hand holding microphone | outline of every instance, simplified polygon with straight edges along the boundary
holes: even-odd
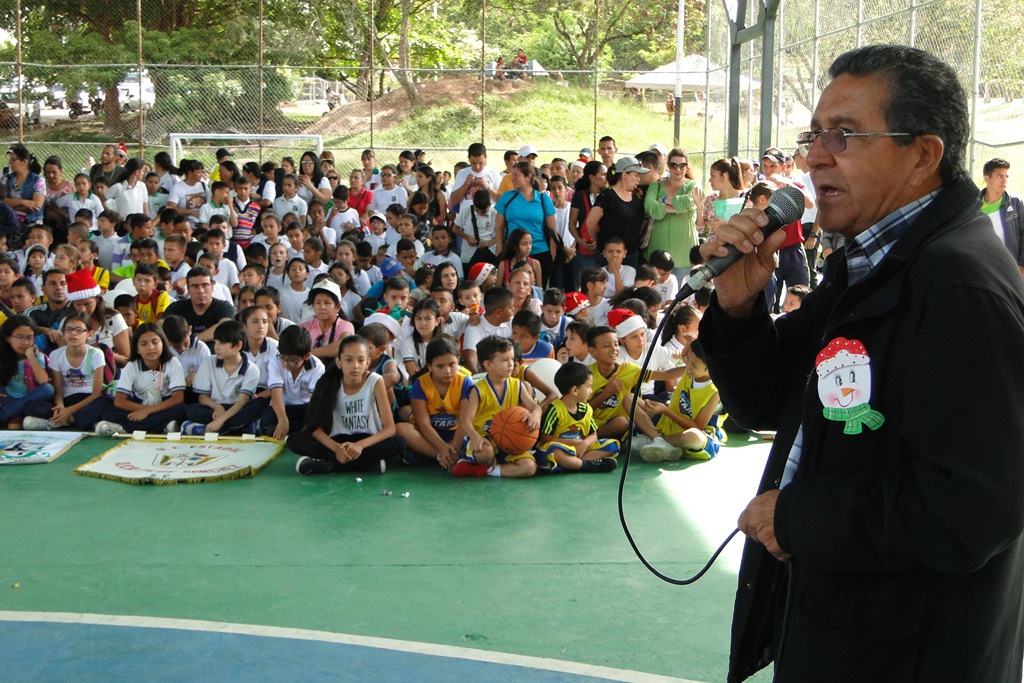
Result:
[[[804,209],[803,194],[796,187],[783,187],[773,193],[770,204],[765,210],[747,209],[733,216],[728,223],[720,225],[712,237],[699,248],[707,263],[687,282],[696,291],[714,277],[719,304],[730,315],[741,316],[750,315],[757,296],[770,282],[775,269],[775,254],[785,240],[785,233],[779,229],[800,219]]]

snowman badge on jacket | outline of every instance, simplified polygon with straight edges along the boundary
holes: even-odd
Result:
[[[872,430],[878,430],[884,422],[884,415],[870,407],[871,387],[871,375],[870,358],[864,345],[859,341],[839,337],[834,339],[817,355],[815,364],[818,377],[817,390],[823,406],[824,417],[829,420],[845,422],[844,434],[861,434],[865,425]]]

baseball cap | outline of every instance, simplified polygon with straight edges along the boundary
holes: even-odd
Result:
[[[333,296],[337,302],[341,302],[342,298],[339,285],[331,279],[323,279],[312,286],[307,300],[312,301],[317,292],[324,292]]]
[[[519,149],[518,156],[521,158],[529,156],[538,156],[538,153],[535,147],[531,145],[524,145]]]
[[[643,172],[644,168],[635,157],[622,157],[616,161],[614,167],[615,173],[620,174],[630,172]]]
[[[593,153],[592,149],[588,148],[582,148],[579,153],[579,155],[582,159],[584,157],[588,159],[593,159]]]
[[[234,156],[231,152],[225,148],[220,148],[216,150],[215,155],[218,160],[226,156]]]
[[[661,142],[652,144],[647,151],[654,151],[659,153],[663,156],[667,156],[668,152],[667,148]]]
[[[385,215],[378,211],[375,211],[370,214],[369,220],[378,219],[387,224],[387,220]]]
[[[380,263],[379,267],[383,276],[386,278],[394,277],[404,271],[404,268],[395,258],[387,257]]]
[[[768,159],[774,162],[779,163],[785,163],[785,159],[782,154],[772,149],[768,149],[762,156],[762,159]]]

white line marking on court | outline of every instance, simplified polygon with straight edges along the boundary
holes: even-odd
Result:
[[[37,622],[168,629],[203,632],[210,632],[323,642],[366,647],[432,656],[460,659],[566,673],[629,683],[702,683],[692,680],[552,659],[435,644],[321,631],[270,626],[169,618],[79,613],[0,611],[0,621],[17,622]]]

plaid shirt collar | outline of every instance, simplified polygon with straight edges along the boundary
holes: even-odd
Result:
[[[846,247],[846,256],[849,287],[865,279],[875,270],[916,217],[933,201],[941,190],[937,190],[898,209],[854,238]]]

